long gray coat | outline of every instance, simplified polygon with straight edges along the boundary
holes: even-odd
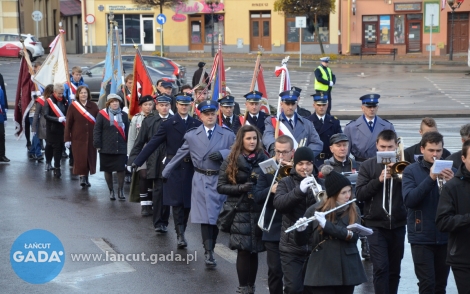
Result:
[[[217,125],[214,130],[211,140],[208,139],[204,126],[200,126],[188,131],[184,137],[185,142],[172,159],[166,166],[162,172],[163,177],[168,178],[172,170],[178,166],[183,158],[189,154],[191,157],[194,167],[204,170],[219,170],[222,162],[216,162],[209,159],[208,155],[215,151],[219,151],[224,159],[228,156],[231,147],[235,140],[235,135],[231,130],[223,128]],[[217,192],[218,175],[207,176],[195,171],[192,181],[191,204],[191,222],[196,223],[216,225],[217,219],[223,204],[226,199],[226,195],[222,195]]]
[[[323,149],[323,143],[314,127],[313,123],[307,119],[297,115],[297,121],[293,130],[289,123],[282,115],[280,120],[291,132],[294,137],[299,144],[301,140],[306,139],[305,146],[313,150],[315,156],[319,155]],[[265,120],[265,129],[262,140],[265,147],[268,151],[271,145],[275,143],[275,128],[272,123],[272,116],[268,116]]]
[[[36,108],[33,120],[32,129],[35,133],[36,131],[39,139],[46,139],[46,119],[45,119],[43,111],[44,107],[39,102],[35,102],[36,104]],[[47,103],[43,100],[44,102],[42,103]],[[42,98],[37,98],[40,99]]]
[[[390,130],[395,131],[393,124],[377,116],[373,132],[371,132],[362,114],[359,118],[348,123],[344,129],[344,133],[349,139],[349,152],[354,155],[358,159],[366,159],[371,158],[376,156],[377,149],[376,146],[376,140],[379,133],[384,130]]]

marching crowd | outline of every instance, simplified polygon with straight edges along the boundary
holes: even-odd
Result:
[[[126,77],[126,88],[108,95],[103,110],[91,101],[90,91],[83,80],[80,67],[73,67],[70,84],[48,85],[38,96],[29,114],[32,140],[28,143],[30,159],[43,161],[41,141],[45,140],[45,168],[61,178],[61,161],[67,147],[74,175],[80,175],[80,186],[91,187],[88,177],[96,172],[97,156],[108,187],[110,200],[125,200],[124,187],[126,173],[132,176],[129,201],[140,202],[142,216],[151,216],[157,234],[167,234],[171,208],[178,249],[189,246],[185,236],[188,221],[200,225],[206,266],[213,269],[218,264],[213,253],[220,229],[230,234],[229,248],[237,251],[236,269],[239,283],[236,293],[254,293],[260,252],[267,251],[269,293],[353,293],[355,286],[368,281],[360,257],[372,261],[374,293],[398,293],[401,263],[407,232],[420,293],[445,293],[449,271],[452,267],[459,293],[470,293],[470,254],[465,245],[470,227],[470,123],[461,127],[462,150],[452,155],[444,147],[444,140],[432,118],[423,118],[420,127],[421,141],[405,150],[401,148],[393,124],[377,115],[380,95],[370,94],[360,97],[363,115],[341,128],[339,119],[331,115],[331,91],[337,80],[328,65],[328,58],[321,58],[321,64],[315,71],[314,113],[310,113],[298,105],[301,89],[296,87],[279,94],[281,105],[279,120],[260,111],[263,93],[252,91],[246,94],[246,114],[240,114],[240,107],[229,93],[218,101],[207,100],[207,87],[197,82],[205,79],[202,62],[193,80],[193,87],[186,85],[178,95],[171,96],[171,84],[158,80],[156,96],[141,96],[138,102],[142,111],[129,120],[126,106],[133,76]],[[377,162],[377,151],[391,151],[405,158],[402,162],[406,167],[393,174],[395,165]],[[6,116],[4,93],[0,88],[0,160],[6,162],[4,127]],[[447,158],[453,161],[453,167],[434,174],[434,161]],[[279,173],[264,173],[260,164],[271,158],[275,160]],[[354,224],[362,224],[374,232],[367,237],[350,228]],[[113,188],[113,172],[117,175],[118,189]],[[269,226],[261,228],[258,224],[261,216]],[[312,188],[317,182],[322,186],[321,192]],[[291,226],[296,226],[296,230],[285,232]],[[356,245],[361,240],[361,253]],[[315,220],[306,222],[313,215]]]

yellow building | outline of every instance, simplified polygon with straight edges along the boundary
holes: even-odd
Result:
[[[210,52],[213,38],[217,49],[218,39],[218,33],[222,38],[224,52],[239,53],[246,53],[258,50],[258,45],[262,46],[266,52],[279,53],[299,51],[299,28],[295,28],[295,17],[287,17],[281,12],[275,12],[273,6],[274,0],[222,0],[211,9],[210,1],[203,1],[189,0],[174,7],[162,9],[166,19],[163,28],[163,43],[165,52]],[[138,6],[130,0],[82,0],[82,15],[90,17],[95,22],[86,24],[87,33],[83,27],[84,34],[83,39],[88,51],[99,52],[105,51],[108,26],[107,18],[111,12],[117,22],[122,43],[130,46],[134,43],[141,44],[143,51],[160,51],[160,26],[157,22],[159,7]],[[338,53],[338,14],[332,14],[328,16],[318,16],[319,31],[326,53]],[[320,53],[320,48],[315,36],[305,27],[302,31],[302,53]],[[212,26],[216,34],[212,35]]]

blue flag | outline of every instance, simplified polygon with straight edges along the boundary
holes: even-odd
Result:
[[[113,59],[114,55],[113,52],[112,35],[112,31],[111,29],[108,35],[108,40],[106,54],[105,64],[103,76],[103,80],[102,80],[98,105],[100,109],[104,108],[104,106],[106,102],[106,87],[109,83],[111,80],[113,72]]]
[[[112,72],[111,85],[110,93],[118,93],[119,91],[122,87],[124,82],[123,73],[122,59],[121,57],[120,42],[119,37],[118,30],[116,30],[116,43],[114,51],[114,59]]]

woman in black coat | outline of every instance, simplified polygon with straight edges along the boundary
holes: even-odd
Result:
[[[236,266],[239,282],[239,293],[254,293],[255,283],[258,265],[258,253],[265,250],[262,240],[262,231],[258,228],[257,224],[262,207],[254,202],[253,191],[257,179],[261,171],[259,163],[268,159],[264,152],[260,134],[256,127],[250,125],[246,125],[239,129],[235,142],[229,155],[222,165],[220,169],[217,191],[228,196],[227,201],[233,208],[242,196],[243,199],[237,208],[235,218],[230,230],[230,237],[229,248],[233,250],[238,249]]]
[[[119,200],[125,200],[123,189],[127,157],[127,137],[129,126],[129,122],[127,114],[121,110],[120,105],[122,98],[115,94],[109,94],[107,97],[106,107],[99,112],[96,118],[96,123],[93,132],[93,146],[97,149],[100,154],[100,171],[104,172],[106,181],[110,192],[110,200],[116,200],[113,185],[112,173],[116,171],[118,179],[118,196]]]
[[[311,206],[306,212],[304,217],[296,222],[304,221],[315,214],[316,220],[298,228],[294,233],[295,242],[302,247],[312,241],[313,249],[307,263],[304,282],[304,293],[330,293],[353,294],[355,286],[367,281],[365,273],[357,247],[358,234],[347,229],[348,225],[356,223],[360,224],[359,210],[354,202],[334,212],[325,215],[324,212],[332,209],[350,200],[352,188],[349,179],[334,171],[332,166],[324,166],[321,170],[325,179],[326,192],[327,196],[326,200]]]
[[[68,103],[67,99],[63,99],[64,85],[57,82],[54,86],[54,93],[49,97],[43,97],[47,99],[44,104],[44,116],[46,120],[46,144],[45,148],[46,166],[46,171],[54,169],[54,177],[60,178],[61,176],[60,164],[61,164],[62,153],[64,146],[64,133]],[[52,158],[54,158],[54,168],[51,167]]]

